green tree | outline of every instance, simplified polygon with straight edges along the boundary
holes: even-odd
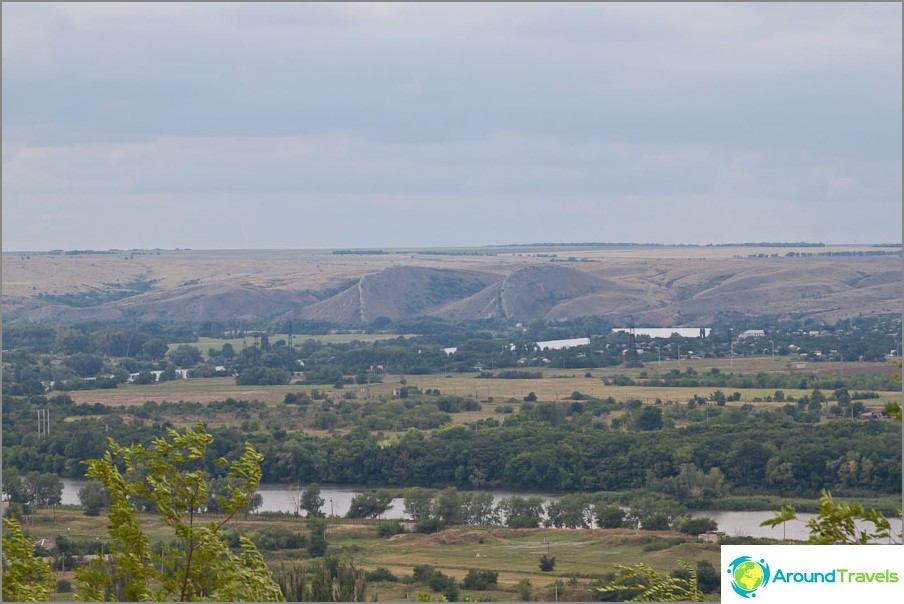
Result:
[[[902,535],[894,533],[888,520],[881,511],[874,509],[867,510],[860,504],[836,503],[828,491],[822,490],[819,513],[811,518],[807,523],[810,533],[806,543],[811,544],[866,544],[879,541],[902,544]],[[773,518],[762,522],[761,526],[773,527],[798,518],[793,505],[788,504],[775,514]],[[897,515],[901,515],[900,509]]]
[[[646,431],[659,430],[663,428],[662,408],[653,406],[644,406],[635,415],[633,424],[635,429],[639,431]]]
[[[403,500],[405,513],[409,515],[413,520],[418,521],[426,519],[431,517],[435,492],[433,490],[420,487],[412,487],[404,491],[404,496]]]
[[[360,493],[352,498],[349,510],[346,515],[347,518],[376,518],[387,511],[392,502],[393,496],[392,492],[385,489],[379,489],[379,490]]]
[[[566,494],[558,500],[547,505],[547,515],[546,526],[551,526],[559,528],[589,528],[592,521],[591,495],[580,493]]]
[[[618,593],[621,598],[631,594],[635,597],[625,601],[644,602],[672,602],[703,601],[703,594],[698,586],[696,569],[681,559],[675,563],[686,572],[685,577],[678,577],[660,574],[644,562],[633,566],[616,565],[616,569],[621,570],[621,575],[604,586],[593,590],[599,593]]]
[[[56,580],[49,563],[35,556],[31,540],[25,536],[16,518],[2,518],[2,524],[4,529],[2,537],[3,564],[2,579],[2,596],[4,602],[17,601],[24,602],[47,601],[51,593],[55,592]]]
[[[326,529],[326,521],[319,517],[309,516],[307,520],[307,525],[311,532],[310,538],[308,544],[308,553],[313,558],[325,556],[327,550]]]
[[[96,375],[103,367],[103,357],[99,355],[86,353],[77,353],[70,356],[64,360],[64,364],[75,371],[80,377],[91,377]]]
[[[306,511],[307,517],[321,517],[324,515],[321,509],[325,501],[320,495],[321,491],[318,483],[311,483],[302,493],[300,501],[300,508]]]
[[[10,502],[21,504],[28,504],[30,501],[30,494],[25,484],[16,468],[11,467],[9,468],[4,468],[2,474],[2,492]]]
[[[510,528],[539,528],[544,509],[543,503],[541,498],[537,496],[525,498],[517,496],[512,496],[501,501],[497,507],[497,509],[501,516],[505,518],[505,524]]]
[[[446,526],[460,524],[462,521],[462,496],[456,488],[452,487],[448,487],[437,494],[434,500],[434,517],[442,524]]]
[[[177,367],[184,368],[188,368],[193,367],[202,361],[203,357],[200,351],[194,346],[182,344],[168,354],[169,358]]]
[[[78,496],[81,504],[85,509],[84,514],[88,516],[99,516],[101,509],[110,507],[110,495],[101,482],[97,480],[89,480],[84,486],[79,489]]]
[[[625,512],[620,506],[612,504],[606,504],[601,501],[594,505],[593,511],[596,523],[599,528],[622,528],[626,526]]]
[[[167,345],[165,341],[159,338],[151,338],[142,344],[142,353],[143,355],[152,359],[162,359],[165,355],[167,351]]]
[[[109,535],[111,560],[97,560],[77,571],[77,591],[80,598],[91,601],[194,601],[204,599],[220,601],[282,601],[282,595],[254,544],[246,537],[239,537],[239,553],[234,553],[221,533],[222,527],[249,504],[260,480],[262,457],[246,442],[243,456],[231,463],[220,457],[216,462],[228,470],[228,476],[243,480],[239,487],[229,486],[229,497],[219,502],[227,517],[217,522],[201,523],[196,514],[207,502],[208,486],[202,468],[204,457],[213,439],[200,424],[182,433],[169,429],[165,438],[156,438],[148,448],[138,444],[123,448],[112,439],[103,458],[87,461],[87,475],[100,480],[111,496]],[[132,497],[150,502],[177,536],[173,544],[152,553],[149,538],[142,529]]]

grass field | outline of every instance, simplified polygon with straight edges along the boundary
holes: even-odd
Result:
[[[719,566],[719,545],[701,543],[686,535],[664,531],[544,529],[454,528],[431,535],[405,534],[383,539],[377,536],[376,527],[351,524],[334,524],[328,528],[329,552],[351,559],[359,567],[368,570],[385,567],[399,577],[410,575],[415,564],[428,564],[448,575],[463,579],[469,569],[499,571],[498,589],[490,592],[462,592],[478,597],[493,597],[501,602],[519,600],[514,585],[525,578],[532,583],[534,599],[550,601],[554,598],[553,583],[558,580],[565,584],[561,588],[577,599],[589,589],[593,579],[613,570],[616,564],[630,565],[642,561],[661,571],[668,572],[680,560],[691,562],[707,560]],[[72,539],[108,542],[106,517],[86,517],[78,508],[59,508],[56,513],[56,523],[48,509],[32,516],[26,528],[34,537],[52,539],[62,534]],[[247,533],[269,529],[307,534],[303,520],[291,518],[267,518],[252,516],[230,522],[227,528]],[[385,582],[368,585],[368,595],[383,601],[402,601],[413,598],[415,592],[429,592],[428,586]],[[141,514],[141,523],[152,543],[171,540],[174,533],[153,515]],[[281,562],[291,562],[307,557],[304,549],[269,553],[265,556],[273,569]],[[547,554],[556,558],[555,570],[541,573],[538,563],[540,555]],[[68,571],[58,577],[73,581],[74,573]],[[58,594],[57,600],[66,599],[69,594]]]

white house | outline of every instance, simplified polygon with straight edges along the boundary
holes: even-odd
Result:
[[[765,331],[758,329],[750,329],[752,330],[747,330],[738,335],[738,339],[743,339],[751,337],[765,337]]]
[[[590,338],[577,338],[537,342],[536,344],[539,350],[558,350],[581,346],[588,346],[590,343]]]
[[[676,334],[681,337],[692,338],[700,337],[702,332],[703,337],[709,337],[712,328],[690,327],[671,327],[665,328],[646,327],[642,328],[634,328],[635,335],[641,335],[648,336],[652,338],[669,338]],[[613,328],[611,332],[629,332],[630,328],[624,327],[622,328]]]

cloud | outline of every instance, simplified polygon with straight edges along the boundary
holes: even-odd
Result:
[[[298,237],[296,229],[264,226],[276,215],[314,226],[321,245],[381,245],[460,238],[470,243],[570,239],[623,239],[626,232],[641,240],[703,233],[716,240],[847,237],[881,240],[897,239],[891,225],[901,214],[901,4],[892,3],[274,3],[14,3],[3,5],[4,126],[3,131],[4,249],[96,245],[142,237],[188,246],[271,245],[275,241],[252,234],[269,232],[286,246]],[[147,232],[116,231],[136,213]],[[250,207],[258,210],[235,226],[232,222]],[[434,233],[438,214],[447,229]]]

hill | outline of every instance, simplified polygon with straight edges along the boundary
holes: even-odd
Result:
[[[312,319],[345,324],[367,324],[381,317],[393,319],[432,315],[453,321],[490,318],[527,322],[539,319],[555,321],[595,315],[653,326],[708,324],[721,318],[745,316],[807,317],[831,322],[860,315],[900,314],[901,310],[901,260],[899,256],[853,254],[831,249],[819,256],[788,255],[769,248],[640,247],[570,250],[567,259],[543,251],[481,254],[409,250],[378,254],[330,253],[318,250],[123,252],[99,255],[3,254],[3,320],[63,322],[130,319],[170,321]]]

